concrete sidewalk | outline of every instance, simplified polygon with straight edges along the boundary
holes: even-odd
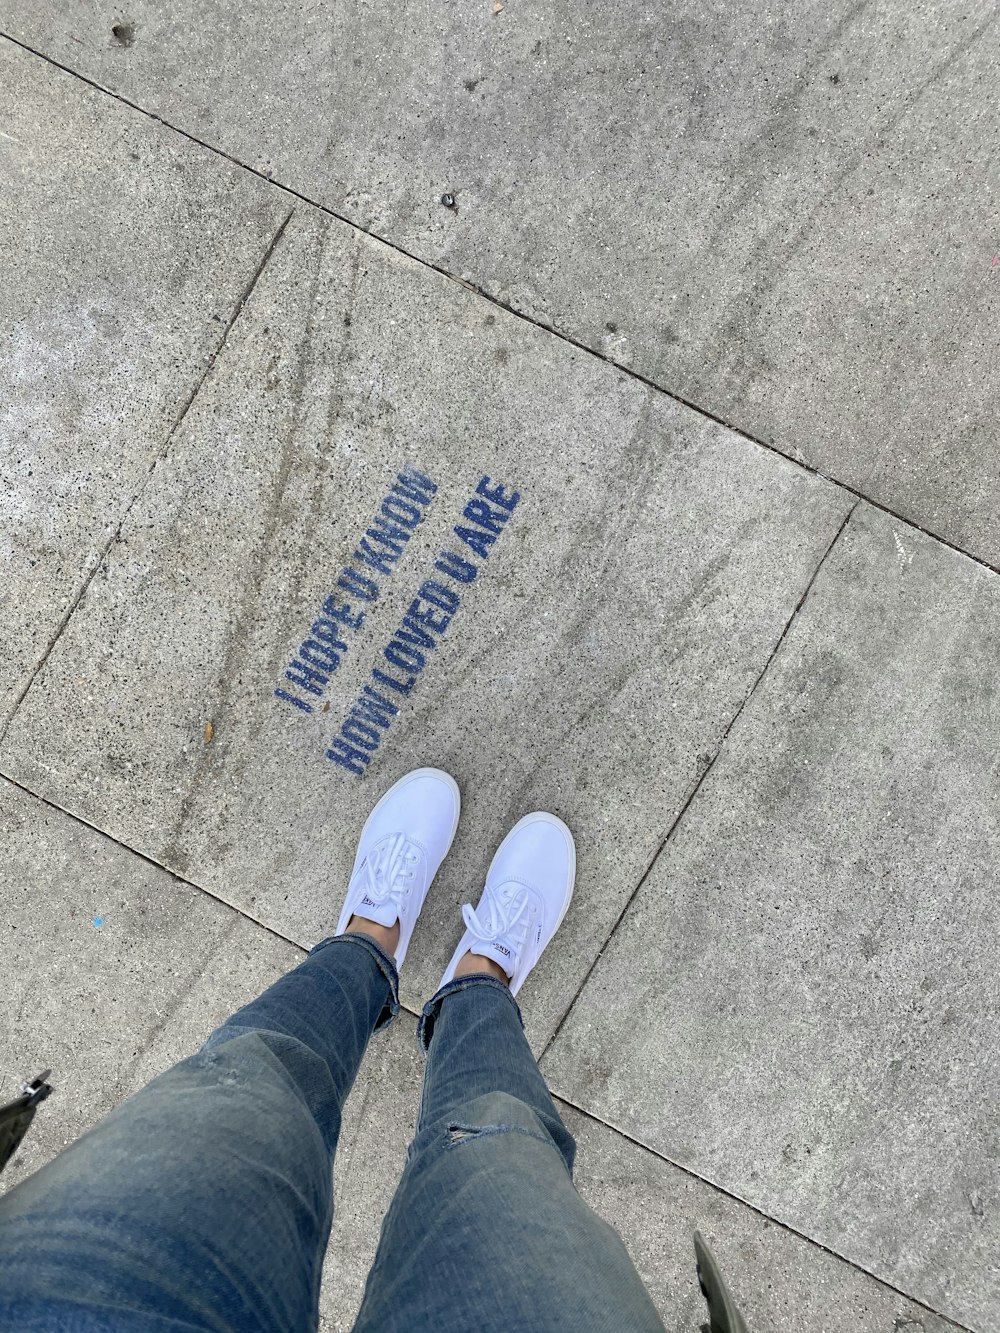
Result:
[[[992,8],[808,10],[777,20],[762,7],[677,11],[661,23],[629,3],[600,16],[509,0],[447,22],[429,5],[390,16],[369,5],[137,5],[110,20],[101,5],[0,2],[2,241],[4,555],[0,673],[0,956],[8,985],[0,1095],[46,1064],[57,1087],[3,1183],[19,1180],[298,959],[333,923],[364,815],[385,786],[419,763],[445,766],[463,787],[463,823],[412,942],[401,994],[411,1015],[431,992],[502,832],[528,809],[551,808],[577,833],[580,872],[572,913],[521,995],[530,1039],[580,1141],[579,1188],[623,1235],[671,1331],[702,1321],[689,1233],[705,1231],[754,1330],[992,1329],[1000,1319],[995,943],[1000,836],[1000,550],[996,538],[996,239],[981,216],[997,171],[980,121],[997,90]],[[409,1016],[371,1048],[341,1145],[323,1326],[349,1329],[415,1114],[420,1064]],[[440,613],[415,632],[413,603]]]

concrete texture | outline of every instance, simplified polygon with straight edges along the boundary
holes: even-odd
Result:
[[[288,185],[707,409],[823,470],[995,565],[1000,561],[996,396],[999,248],[989,202],[999,186],[992,113],[998,86],[995,7],[989,0],[921,6],[812,2],[779,11],[771,3],[675,5],[660,15],[636,0],[583,10],[568,0],[532,7],[519,0],[447,10],[427,3],[389,9],[360,0],[232,6],[221,0],[138,0],[119,12],[95,0],[2,0],[0,28]]]
[[[852,502],[832,486],[684,409],[342,225],[312,213],[293,219],[176,440],[15,718],[0,753],[4,770],[305,946],[334,925],[362,823],[375,798],[400,774],[421,763],[441,763],[464,787],[464,813],[457,842],[416,932],[406,993],[415,1007],[434,989],[460,927],[459,904],[479,892],[491,854],[509,824],[532,808],[552,808],[583,832],[577,895],[561,944],[529,980],[532,1035],[548,1036],[762,669]],[[452,531],[483,473],[523,496],[471,585],[456,584],[464,600],[362,779],[329,762],[324,752],[376,667],[440,549],[459,546]],[[440,487],[396,568],[378,578],[382,591],[319,700],[282,676],[402,465],[414,461]],[[282,684],[316,706],[311,715],[272,694]]]
[[[995,576],[863,505],[852,517],[757,692],[728,738],[717,762],[602,956],[545,1061],[546,1076],[579,1105],[963,1323],[986,1330],[1000,1322],[996,1029],[1000,1006],[994,957],[999,918],[996,866],[1000,856],[1000,719],[995,666],[1000,650],[1000,586]]]
[[[335,1214],[321,1292],[321,1333],[350,1333],[363,1298],[368,1272],[375,1257],[382,1220],[392,1200],[417,1119],[424,1062],[416,1040],[416,1019],[404,1011],[392,1027],[373,1037],[346,1107],[335,1167]]]
[[[692,1235],[697,1228],[705,1235],[750,1329],[782,1333],[943,1333],[954,1326],[829,1253],[641,1147],[601,1123],[560,1103],[560,1110],[578,1145],[575,1181],[584,1199],[619,1232],[670,1333],[693,1333],[704,1326],[707,1312],[694,1276]]]
[[[43,1164],[154,1075],[194,1051],[227,1015],[301,961],[302,953],[220,903],[0,777],[0,873],[4,908],[0,926],[0,973],[4,978],[4,1003],[0,1008],[0,1103],[15,1097],[21,1081],[51,1067],[54,1092],[39,1109],[22,1146],[2,1175],[4,1190]]]
[[[0,614],[0,725],[5,720],[104,550],[213,352],[288,206],[276,193],[218,158],[5,42],[0,45],[0,260],[5,278],[0,287],[0,377],[4,390],[0,414],[0,471],[3,475]]]

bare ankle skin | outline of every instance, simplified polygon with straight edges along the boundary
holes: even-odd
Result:
[[[372,939],[386,952],[394,958],[396,949],[399,941],[400,929],[398,921],[389,927],[360,916],[354,914],[348,923],[345,934],[362,934]]]
[[[508,986],[510,979],[505,971],[496,963],[489,959],[467,951],[458,964],[455,971],[455,980],[462,976],[475,975],[488,975],[501,981]]]
[[[345,934],[361,934],[373,940],[386,952],[394,957],[401,929],[397,920],[390,928],[366,918],[354,914],[348,923]],[[465,976],[476,975],[486,975],[494,978],[509,986],[510,978],[500,965],[489,959],[467,951],[456,967],[455,979]]]

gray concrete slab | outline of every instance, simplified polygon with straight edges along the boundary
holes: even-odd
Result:
[[[554,808],[580,833],[578,893],[558,950],[547,956],[525,992],[534,1037],[549,1035],[771,652],[851,503],[842,491],[712,423],[348,228],[312,212],[292,221],[171,449],[16,716],[0,751],[3,770],[306,946],[333,927],[365,814],[383,789],[415,765],[437,762],[458,776],[466,802],[458,839],[414,938],[403,991],[415,1007],[433,990],[458,935],[460,903],[478,894],[489,858],[507,827],[531,808]],[[429,577],[446,586],[455,621],[420,651],[425,668],[408,676],[397,630]],[[439,489],[414,507],[392,557],[368,532],[404,464],[415,463]],[[345,567],[372,577],[378,599],[349,601],[362,628],[326,619],[316,633],[341,642],[334,663],[310,634]],[[377,750],[347,756],[362,778],[325,757],[374,678],[389,726],[346,726]],[[522,496],[492,545],[481,546],[463,514],[477,487]],[[476,580],[467,584],[435,567],[441,550],[464,551]],[[302,652],[315,664],[311,688],[302,673]],[[385,570],[363,564],[378,547]]]
[[[223,1019],[300,961],[302,953],[227,907],[0,778],[0,871],[4,908],[0,929],[0,974],[4,979],[4,1003],[0,1008],[0,1103],[15,1096],[20,1082],[49,1066],[55,1091],[39,1109],[29,1134],[1,1177],[4,1190],[39,1167],[157,1073],[194,1051]]]
[[[697,1228],[706,1237],[751,1330],[769,1330],[779,1333],[943,1333],[955,1327],[832,1253],[811,1243],[599,1123],[560,1102],[560,1110],[578,1145],[575,1181],[584,1199],[619,1232],[670,1333],[691,1333],[705,1324],[705,1306],[694,1278],[692,1235]]]
[[[0,466],[4,523],[0,544],[0,725],[4,721],[101,554],[220,341],[226,325],[288,207],[286,199],[249,174],[4,41],[0,45],[0,326],[4,330],[0,353]]]
[[[995,666],[1000,648],[1000,578],[863,505],[854,513],[758,690],[729,736],[721,755],[595,968],[542,1066],[550,1080],[576,1103],[972,1328],[993,1329],[1000,1320],[996,1029],[1000,1008],[995,962],[998,916],[996,867],[1000,856],[1000,719]]]
[[[394,1194],[417,1119],[424,1062],[417,1043],[415,1018],[403,1010],[394,1026],[373,1037],[345,1110],[334,1173],[335,1215],[324,1271],[320,1305],[321,1333],[350,1333],[362,1301],[368,1273],[376,1253],[382,1221]]]
[[[684,4],[657,15],[637,0],[582,10],[569,0],[534,8],[515,1],[446,12],[431,3],[408,6],[406,15],[360,0],[233,7],[222,0],[135,1],[123,15],[94,0],[2,0],[0,27],[316,200],[571,335],[992,562],[1000,564],[996,412],[998,247],[983,205],[1000,187],[991,114],[998,86],[994,4],[986,0],[921,8],[814,1],[786,12],[763,0],[737,5]],[[442,192],[453,192],[457,208],[441,207]]]

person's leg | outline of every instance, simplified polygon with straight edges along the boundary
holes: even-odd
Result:
[[[0,1327],[24,1330],[150,1329],[286,1330],[315,1328],[322,1262],[332,1219],[330,1168],[339,1132],[341,1111],[371,1033],[397,1011],[395,965],[374,943],[358,935],[324,941],[302,964],[211,1034],[201,1051],[158,1077],[46,1166],[0,1199]]]
[[[366,822],[340,920],[337,938],[323,941],[300,966],[213,1032],[200,1052],[157,1078],[47,1166],[0,1199],[0,1327],[78,1333],[132,1330],[306,1331],[317,1326],[320,1273],[332,1218],[331,1169],[343,1106],[371,1033],[391,1020],[398,1008],[396,958],[402,960],[429,885],[453,837],[458,815],[458,789],[448,775],[422,769],[391,787]]]
[[[468,1333],[553,1333],[556,1329],[576,1333],[662,1333],[663,1325],[617,1234],[583,1202],[571,1181],[575,1144],[562,1122],[529,1047],[513,995],[563,916],[572,884],[572,864],[559,867],[560,849],[554,831],[520,824],[503,844],[487,879],[487,892],[445,975],[444,983],[424,1011],[418,1032],[428,1056],[417,1130],[400,1184],[385,1221],[355,1333]],[[548,878],[532,917],[524,882]]]

